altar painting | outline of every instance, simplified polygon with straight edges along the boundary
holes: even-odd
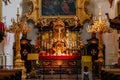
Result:
[[[41,0],[42,5],[41,3],[42,7],[41,5],[42,15],[43,16],[54,16],[63,15],[61,16],[66,15],[76,15],[76,7],[75,3],[76,5],[76,0]]]

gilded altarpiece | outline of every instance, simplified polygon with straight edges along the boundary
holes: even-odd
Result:
[[[89,20],[91,16],[92,15],[88,14],[87,5],[85,4],[89,4],[90,0],[66,0],[66,3],[70,3],[71,2],[73,6],[71,10],[70,8],[71,8],[71,6],[67,6],[70,7],[69,10],[67,10],[72,12],[71,14],[63,13],[62,11],[60,8],[57,12],[51,13],[53,12],[45,13],[44,12],[44,4],[41,3],[47,3],[52,1],[50,0],[27,0],[25,4],[28,5],[25,16],[29,19],[33,20],[36,24],[38,21],[44,21],[42,20],[47,19],[47,23],[45,24],[49,24],[51,20],[54,20],[54,18],[58,18],[59,17],[65,20],[71,21],[70,25],[71,23],[71,25],[75,24],[71,22],[74,20],[75,16],[77,16],[79,20],[78,22],[81,24],[83,24],[88,18]],[[59,1],[57,2],[56,2],[57,0],[52,0],[54,3],[52,3],[52,7],[53,5],[54,4],[58,4],[62,5],[58,7],[64,7],[63,6],[63,2],[65,1],[61,0],[60,1],[58,0]],[[62,8],[63,10],[63,11],[67,9],[63,8]],[[53,7],[52,9],[54,9]],[[61,11],[62,13],[60,13]]]
[[[86,20],[90,19],[91,15],[90,16],[87,12],[86,3],[89,3],[89,0],[66,0],[66,2],[67,3],[62,3],[65,2],[64,0],[27,0],[28,7],[27,7],[28,9],[25,14],[24,16],[26,17],[28,21],[31,21],[31,19],[34,23],[35,27],[37,27],[39,31],[37,32],[38,37],[36,41],[36,46],[35,44],[36,52],[38,52],[40,54],[39,59],[41,60],[39,64],[47,67],[51,66],[52,67],[62,66],[66,66],[66,67],[79,65],[80,66],[81,54],[81,50],[83,47],[82,40],[80,36],[83,25]],[[49,9],[49,10],[53,9],[53,12],[50,12],[44,9],[44,4],[51,2],[52,1],[53,1],[52,5],[51,6],[53,6],[55,4],[60,4],[60,6],[62,8],[55,12],[55,8],[49,7],[48,6],[50,6],[50,4],[47,6]],[[72,2],[72,5],[74,5],[72,8],[67,10],[70,14],[63,12],[63,11],[67,9],[63,8],[63,4],[69,3]],[[70,6],[68,5],[68,7],[72,7]],[[71,13],[69,12],[70,10],[71,12]]]

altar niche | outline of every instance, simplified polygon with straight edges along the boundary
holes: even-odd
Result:
[[[83,47],[81,37],[80,39],[80,34],[81,26],[66,26],[65,22],[61,19],[57,18],[59,19],[55,19],[57,20],[51,22],[49,26],[47,26],[37,27],[39,28],[38,37],[36,41],[39,41],[37,42],[36,43],[37,47],[38,45],[37,50],[39,51],[40,55],[45,56],[45,55],[48,56],[65,56],[80,55],[80,52],[77,52]]]
[[[68,23],[64,21],[66,20],[63,20],[59,18],[55,20],[50,22],[49,26],[42,26],[38,25],[37,28],[39,29],[37,41],[36,39],[36,52],[39,53],[40,56],[39,57],[40,61],[38,62],[42,65],[40,66],[46,66],[44,67],[50,66],[46,64],[49,63],[50,63],[51,68],[52,67],[57,67],[55,66],[59,67],[59,61],[63,62],[62,63],[61,66],[64,66],[69,67],[71,62],[72,67],[73,66],[80,66],[81,58],[81,52],[80,52],[83,47],[82,41],[80,37],[80,33],[81,33],[80,31],[82,27],[83,26],[71,26],[65,25]],[[41,24],[43,23],[38,23]]]

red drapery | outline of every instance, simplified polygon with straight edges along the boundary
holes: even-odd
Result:
[[[3,33],[5,31],[4,24],[3,22],[0,22],[0,29]]]

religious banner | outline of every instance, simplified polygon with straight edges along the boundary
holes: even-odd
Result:
[[[92,69],[92,57],[90,56],[82,56],[82,70],[84,66],[87,66],[89,68],[87,69],[91,71]]]

